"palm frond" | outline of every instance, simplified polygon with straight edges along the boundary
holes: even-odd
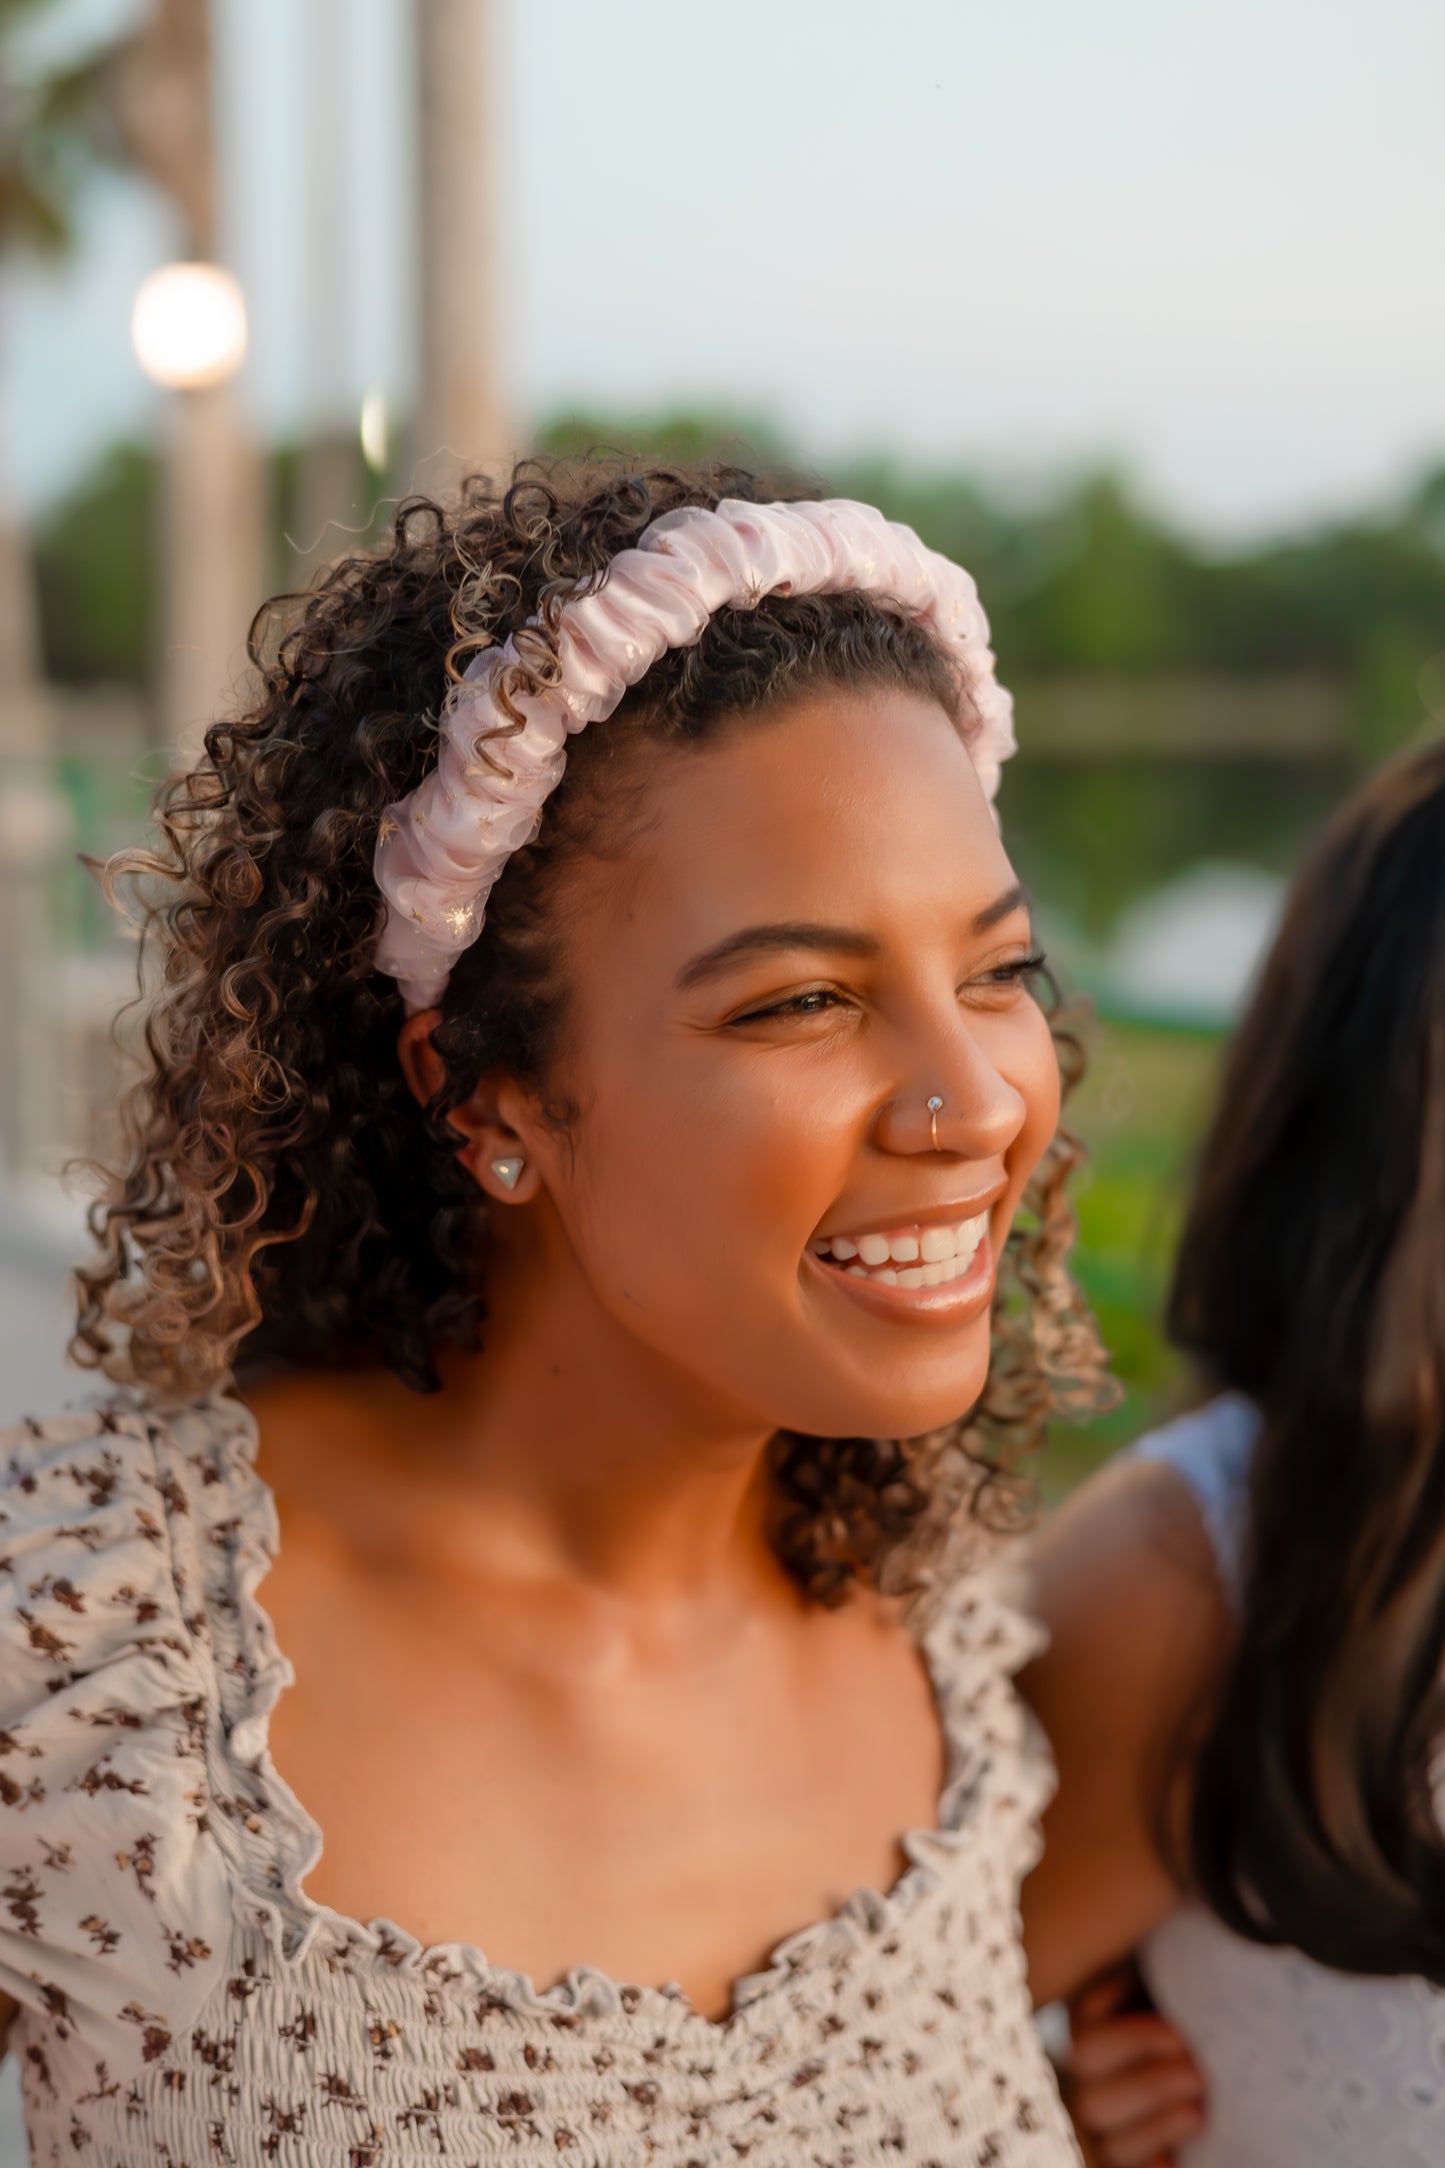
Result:
[[[0,0],[0,251],[23,250],[49,256],[66,252],[74,243],[76,201],[86,178],[98,166],[124,164],[124,148],[114,114],[112,89],[116,59],[129,39],[98,47],[79,59],[29,76],[11,67],[3,50],[5,39],[22,17],[35,15],[46,0]]]

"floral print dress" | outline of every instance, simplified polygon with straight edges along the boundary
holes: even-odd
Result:
[[[1031,1630],[981,1581],[950,1589],[922,1637],[950,1747],[937,1827],[906,1838],[907,1869],[886,1897],[866,1890],[778,1947],[766,1969],[738,1983],[727,2020],[704,2019],[677,1989],[624,1986],[584,1968],[542,1991],[463,1944],[423,1948],[397,1926],[349,1921],[304,1894],[322,1837],[267,1757],[267,1715],[290,1675],[257,1597],[277,1539],[274,1503],[255,1471],[255,1425],[237,1401],[222,1391],[180,1410],[127,1399],[0,1433],[0,1987],[22,2006],[13,2029],[36,2168],[414,2168],[421,2163],[730,2168],[857,2168],[884,2162],[910,2168],[1060,2168],[1078,2158],[1030,2018],[1016,1901],[1050,1779],[1046,1752],[1009,1678],[1032,1648]]]

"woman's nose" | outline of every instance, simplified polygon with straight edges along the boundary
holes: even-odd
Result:
[[[962,1029],[929,1068],[920,1064],[910,1082],[880,1109],[875,1132],[880,1148],[898,1154],[934,1152],[970,1159],[1002,1158],[1019,1134],[1028,1115],[1024,1097],[996,1066],[976,1036]]]

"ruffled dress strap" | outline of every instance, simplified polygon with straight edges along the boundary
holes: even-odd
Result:
[[[937,1587],[920,1638],[937,1694],[948,1756],[948,1775],[940,1811],[940,1836],[952,1849],[966,1851],[971,1867],[982,1851],[1018,1886],[1036,1863],[1042,1848],[1040,1820],[1055,1791],[1057,1773],[1043,1728],[1016,1688],[1017,1674],[1047,1647],[1047,1631],[1028,1608],[1027,1583],[1019,1558],[1006,1548],[992,1562],[947,1578]]]
[[[16,2029],[29,2083],[59,2085],[58,2064],[94,2086],[167,2053],[224,1972],[231,1934],[230,1877],[214,1839],[206,1756],[211,1690],[174,1544],[190,1520],[190,1498],[159,1455],[150,1423],[138,1406],[118,1402],[89,1411],[15,1425],[0,1433],[0,1987],[23,2007]]]
[[[257,1470],[258,1432],[252,1412],[227,1388],[170,1416],[163,1444],[196,1507],[187,1531],[186,1579],[197,1593],[195,1628],[206,1644],[216,1708],[205,1741],[215,1834],[231,1871],[236,1912],[262,1931],[283,1961],[303,1959],[321,1929],[338,1917],[305,1896],[302,1882],[321,1854],[322,1833],[270,1761],[270,1714],[295,1673],[279,1646],[259,1592],[280,1548],[275,1497]]]
[[[1143,1435],[1122,1458],[1163,1463],[1173,1468],[1190,1490],[1211,1542],[1223,1587],[1237,1608],[1242,1598],[1250,1474],[1262,1420],[1256,1406],[1242,1395],[1227,1392],[1201,1408]]]

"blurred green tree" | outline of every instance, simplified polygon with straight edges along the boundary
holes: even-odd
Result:
[[[43,257],[60,257],[74,245],[80,191],[96,166],[123,162],[125,150],[117,120],[114,91],[118,61],[132,41],[127,37],[99,42],[73,61],[37,63],[21,51],[21,35],[48,7],[50,0],[0,0],[0,259],[22,253]],[[27,536],[8,484],[8,463],[0,443],[0,691],[4,691],[10,749],[32,755],[45,749],[44,707],[34,697],[41,647],[34,579]]]
[[[125,443],[111,448],[75,489],[45,515],[32,538],[43,648],[49,675],[61,683],[116,682],[145,691],[154,666],[158,598],[154,543],[160,475],[158,458],[150,447]]]
[[[722,409],[680,407],[652,415],[618,415],[585,408],[565,409],[544,422],[536,436],[536,450],[545,457],[644,456],[663,463],[693,464],[713,460],[738,463],[767,470],[798,470],[778,433],[761,418],[736,415]]]
[[[100,45],[75,62],[31,70],[16,63],[16,41],[24,25],[46,10],[52,0],[0,0],[0,251],[23,249],[43,255],[62,253],[73,244],[78,193],[97,162],[115,162],[122,154],[110,98],[111,71],[119,43]]]
[[[960,473],[923,474],[881,458],[846,463],[825,478],[800,467],[781,434],[757,416],[681,407],[649,418],[573,409],[553,417],[538,434],[539,451],[558,455],[613,451],[670,461],[737,460],[869,499],[976,572],[1010,682],[1069,679],[1125,682],[1302,676],[1329,680],[1345,698],[1354,761],[1364,762],[1413,735],[1445,701],[1445,544],[1445,466],[1428,474],[1400,504],[1294,536],[1226,549],[1203,546],[1151,513],[1113,472],[1085,474],[1031,495],[1007,492]],[[140,543],[156,481],[146,454],[134,447],[113,452],[47,520],[40,548],[47,656],[60,677],[114,676],[134,682],[153,605],[147,551]],[[1107,773],[1127,835],[1104,884],[1110,894],[1130,888],[1132,864],[1154,878],[1160,853],[1186,850],[1190,823],[1226,840],[1239,787],[1223,759],[1168,753],[1158,760],[1111,760]],[[1293,796],[1310,819],[1318,802],[1299,761],[1284,761],[1272,777],[1262,761],[1250,763],[1247,797],[1261,817],[1240,806],[1241,849],[1273,863],[1269,833]],[[1126,810],[1130,761],[1140,777],[1137,817]],[[1337,788],[1344,772],[1326,762],[1325,795]],[[101,592],[113,577],[114,604]]]

